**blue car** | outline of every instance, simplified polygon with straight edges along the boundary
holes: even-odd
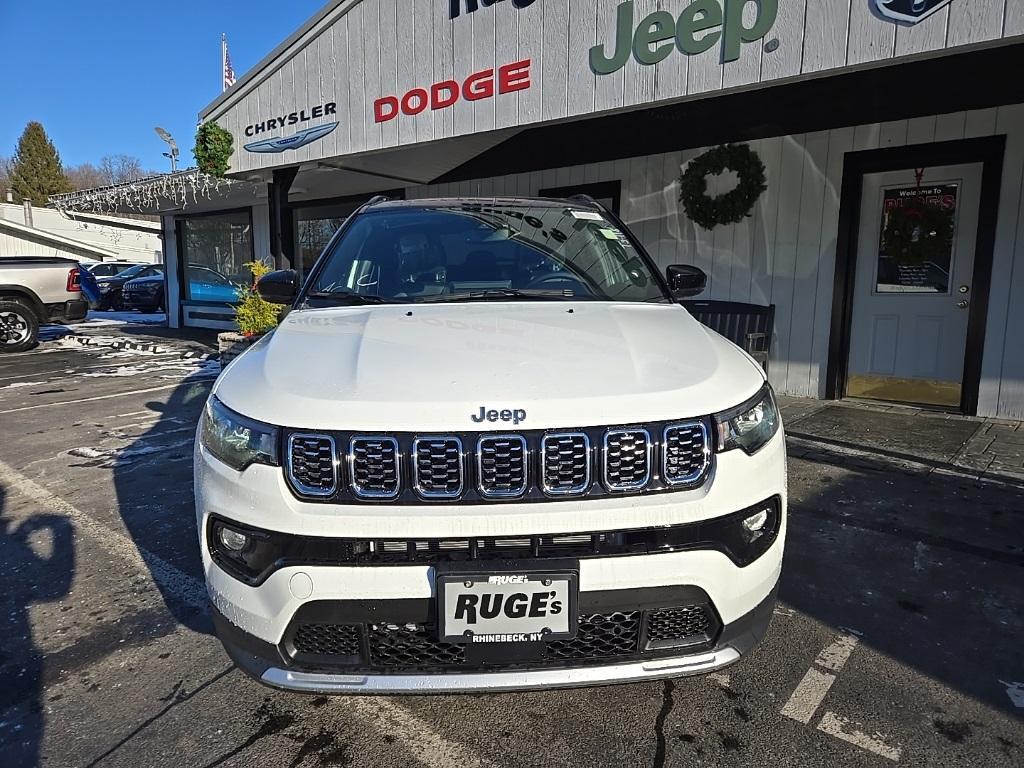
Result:
[[[239,291],[241,287],[220,273],[207,267],[189,264],[187,268],[188,284],[188,300],[192,301],[231,304],[239,301]],[[122,301],[126,308],[147,312],[166,311],[164,276],[153,276],[131,280],[125,284],[122,293]]]

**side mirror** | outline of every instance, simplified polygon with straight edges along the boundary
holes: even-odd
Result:
[[[707,282],[707,275],[699,268],[689,265],[673,265],[668,267],[666,273],[670,290],[674,299],[681,299],[698,295],[705,290]]]
[[[265,275],[257,282],[256,289],[260,296],[269,302],[276,304],[291,305],[295,301],[299,289],[297,272],[293,270],[276,270]]]

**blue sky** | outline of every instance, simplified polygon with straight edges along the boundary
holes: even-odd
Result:
[[[183,165],[193,164],[191,152],[198,111],[220,93],[220,34],[226,32],[236,76],[240,77],[324,5],[327,0],[233,0],[177,0],[172,4],[146,0],[32,0],[26,2],[0,1],[0,30],[3,40],[3,65],[0,69],[0,155],[11,156],[27,121],[42,121],[66,165],[97,161],[107,153],[139,156],[145,167],[163,171],[169,162],[160,155],[166,148],[152,130],[157,124],[172,132],[181,148]]]

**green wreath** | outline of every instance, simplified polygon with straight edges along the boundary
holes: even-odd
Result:
[[[753,150],[746,144],[725,144],[712,149],[691,161],[679,179],[680,190],[679,197],[689,218],[705,229],[711,229],[718,225],[736,223],[747,217],[758,199],[767,188],[764,164]],[[734,171],[738,177],[738,184],[733,190],[712,198],[707,195],[707,175],[721,173],[727,169]]]
[[[233,137],[231,133],[211,120],[200,125],[197,129],[193,153],[200,171],[215,177],[224,177],[229,169],[229,161],[233,153]]]
[[[892,208],[888,214],[882,237],[882,245],[886,255],[898,264],[919,265],[929,262],[941,264],[948,260],[953,232],[953,212],[922,201]]]

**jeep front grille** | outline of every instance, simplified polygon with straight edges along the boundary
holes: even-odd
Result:
[[[611,430],[605,435],[604,478],[606,487],[612,491],[625,491],[643,488],[651,478],[651,459],[652,443],[650,434],[645,428],[631,430]]]
[[[698,487],[708,479],[714,457],[713,434],[708,421],[695,419],[613,427],[593,426],[559,430],[525,430],[520,433],[494,434],[471,432],[432,434],[383,434],[286,432],[283,448],[288,483],[295,495],[306,501],[346,504],[388,501],[404,505],[432,504],[456,501],[463,504],[534,502],[681,491]]]
[[[681,424],[670,425],[664,429],[662,445],[663,477],[669,485],[680,485],[694,483],[702,477],[710,459],[710,447],[707,428],[701,421]]]
[[[544,491],[552,495],[568,495],[584,493],[590,486],[590,444],[588,436],[584,433],[552,433],[544,436],[542,448],[542,482]]]
[[[457,498],[462,494],[464,486],[464,467],[462,441],[456,437],[414,439],[412,451],[414,466],[414,478],[415,490],[421,497],[429,499],[446,499]]]
[[[360,436],[351,438],[349,450],[350,473],[353,492],[359,497],[369,499],[387,499],[396,497],[400,490],[400,471],[398,441],[391,437],[368,437]]]
[[[492,498],[513,497],[521,496],[527,490],[528,478],[528,449],[526,439],[520,435],[484,436],[478,440],[477,453],[479,490],[484,497]]]
[[[324,497],[334,494],[338,487],[338,474],[335,441],[331,436],[296,433],[292,433],[288,440],[287,468],[293,485],[303,496]]]

